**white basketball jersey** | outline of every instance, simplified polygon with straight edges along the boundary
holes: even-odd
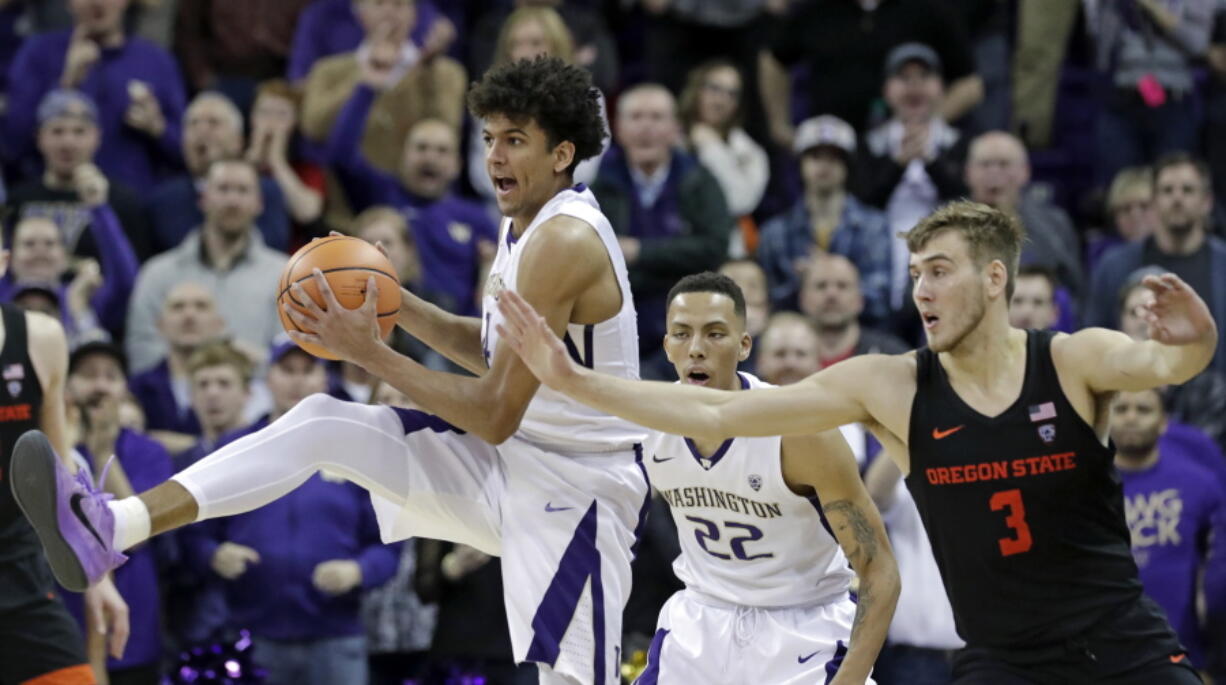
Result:
[[[678,530],[681,553],[674,563],[674,571],[687,588],[732,604],[761,607],[795,606],[831,601],[847,595],[852,572],[816,501],[793,493],[782,478],[781,437],[735,438],[725,441],[714,454],[704,457],[687,437],[652,432],[648,439],[644,461],[652,485],[668,503]],[[742,388],[771,387],[753,376],[740,373]]]
[[[544,205],[521,236],[514,238],[509,217],[502,221],[498,248],[483,295],[482,344],[487,363],[491,361],[499,341],[496,326],[504,320],[497,306],[498,295],[504,289],[517,290],[519,263],[523,248],[531,239],[537,227],[555,216],[565,215],[577,218],[593,228],[607,250],[622,296],[622,307],[616,315],[600,323],[591,325],[569,324],[565,336],[566,348],[577,362],[602,373],[624,378],[639,379],[639,365],[636,316],[624,259],[613,230],[590,190],[581,184],[558,193]],[[540,446],[571,452],[602,452],[628,449],[645,440],[647,432],[644,428],[588,407],[542,385],[530,403],[517,433],[519,437]],[[523,274],[524,278],[554,279],[552,272]],[[559,260],[552,268],[566,269],[565,256],[559,255]]]

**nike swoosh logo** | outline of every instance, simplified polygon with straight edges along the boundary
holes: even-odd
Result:
[[[941,430],[934,427],[932,434],[933,439],[940,440],[945,438],[961,430],[965,425],[958,425],[958,426],[945,430]]]
[[[546,513],[551,513],[565,511],[574,509],[574,507],[552,507],[551,502],[547,502],[545,509]]]
[[[657,455],[653,455],[652,459],[654,463],[662,463],[673,460],[676,457],[671,457],[663,459],[659,458]]]
[[[798,660],[797,660],[799,664],[804,664],[818,654],[820,652],[814,652],[807,656],[798,656]]]
[[[1171,655],[1169,660],[1173,663],[1181,663],[1186,659],[1187,655],[1182,653],[1177,655]]]
[[[94,528],[81,508],[80,501],[85,497],[80,494],[74,494],[70,499],[70,507],[73,513],[93,537],[98,541],[99,545],[105,548],[107,546],[103,541],[100,535]]]

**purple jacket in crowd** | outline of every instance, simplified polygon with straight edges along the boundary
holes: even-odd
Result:
[[[1226,634],[1217,634],[1226,624],[1226,490],[1217,476],[1199,463],[1206,455],[1222,461],[1221,454],[1207,438],[1201,446],[1212,449],[1212,454],[1193,456],[1189,441],[1163,436],[1159,443],[1160,459],[1149,469],[1138,472],[1120,471],[1133,550],[1145,592],[1163,608],[1186,649],[1193,666],[1205,669],[1212,654],[1222,655],[1217,659],[1226,659]],[[1204,592],[1208,613],[1208,628],[1199,621],[1197,610],[1197,581],[1203,571]]]
[[[476,316],[479,308],[475,297],[479,267],[478,243],[482,240],[496,243],[498,230],[482,206],[449,193],[438,200],[430,201],[414,196],[402,185],[397,177],[374,168],[361,156],[360,141],[376,94],[368,85],[359,84],[348,102],[343,107],[327,143],[326,158],[333,166],[355,211],[360,211],[374,205],[389,205],[403,211],[410,225],[411,237],[417,246],[423,270],[423,288],[428,299],[448,311],[461,315]]]
[[[162,654],[161,629],[161,602],[159,590],[158,555],[155,551],[159,543],[156,539],[125,552],[130,559],[113,574],[114,583],[129,607],[130,637],[122,659],[108,658],[108,669],[113,670],[159,663]],[[171,459],[160,444],[145,436],[123,428],[116,443],[116,457],[123,468],[135,492],[141,493],[169,479],[173,473]],[[80,594],[63,592],[65,602],[80,624],[84,625],[82,600]],[[88,462],[93,463],[93,459],[84,446],[78,445],[78,449]]]
[[[104,279],[90,300],[91,307],[100,324],[114,335],[123,329],[129,300],[140,266],[137,257],[114,212],[109,205],[104,204],[90,210],[91,214],[91,231],[99,253],[99,262]],[[59,297],[62,321],[70,335],[75,332],[75,325],[68,307],[67,298],[67,284],[56,284]],[[0,301],[10,301],[18,287],[10,270],[0,281]]]
[[[100,117],[101,145],[95,158],[98,166],[110,177],[138,190],[150,188],[170,171],[181,168],[181,122],[185,107],[186,96],[177,63],[163,48],[130,34],[119,48],[102,48],[100,58],[76,87],[95,102]],[[72,31],[65,30],[32,37],[26,40],[10,66],[5,133],[11,146],[8,152],[24,174],[36,174],[41,164],[35,149],[38,105],[44,95],[59,86]],[[159,103],[166,123],[162,136],[156,140],[124,123],[124,115],[130,103],[128,85],[131,80],[139,80],[148,84]]]
[[[369,494],[354,483],[328,481],[317,473],[289,494],[265,506],[248,513],[206,521],[199,526],[206,535],[183,543],[195,545],[187,552],[195,565],[206,569],[220,543],[231,542],[253,548],[260,554],[260,562],[248,565],[246,573],[231,581],[224,581],[232,628],[249,628],[255,636],[275,640],[295,641],[359,635],[365,633],[359,612],[362,591],[379,586],[393,577],[399,562],[399,545],[382,545]],[[362,572],[361,586],[341,596],[328,596],[315,588],[312,581],[314,569],[321,562],[339,559],[357,560]],[[230,442],[258,431],[269,424],[267,417],[227,437]]]
[[[146,431],[165,430],[199,436],[202,432],[198,418],[190,406],[179,406],[172,386],[168,360],[164,360],[156,366],[131,377],[129,381],[129,388],[146,415]]]

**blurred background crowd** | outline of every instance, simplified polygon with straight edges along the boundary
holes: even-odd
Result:
[[[621,239],[638,308],[643,376],[673,378],[661,351],[666,291],[684,274],[722,270],[744,288],[755,349],[744,369],[785,384],[856,354],[903,351],[923,342],[908,291],[907,250],[898,235],[946,200],[967,197],[1017,215],[1029,235],[1010,312],[1015,326],[1067,330],[1100,325],[1146,338],[1141,277],[1153,270],[1174,271],[1205,297],[1221,329],[1226,321],[1226,0],[116,0],[0,0],[0,213],[9,260],[0,298],[61,319],[73,344],[67,394],[78,459],[96,472],[113,453],[123,468],[106,485],[119,494],[144,491],[224,443],[268,424],[312,392],[404,406],[409,400],[351,365],[323,363],[279,336],[275,284],[290,251],[333,230],[384,243],[404,286],[452,312],[474,315],[499,226],[479,128],[463,106],[467,86],[492,66],[545,53],[587,68],[601,93],[611,134],[602,155],[577,167]],[[109,662],[110,682],[535,683],[534,672],[512,664],[497,559],[433,539],[381,545],[367,495],[323,472],[281,501],[248,515],[203,523],[139,547],[115,579],[132,610],[132,639],[123,659]],[[1211,368],[1182,387],[1117,396],[1109,409],[1135,553],[1147,591],[1165,608],[1198,667],[1226,682],[1226,588],[1203,586],[1204,568],[1226,563],[1226,349]],[[948,653],[960,645],[923,530],[899,476],[867,435],[853,447],[889,527],[903,575],[903,597],[876,675],[882,684],[948,682]],[[628,676],[640,664],[660,606],[679,585],[669,566],[679,547],[666,506],[657,500],[636,566],[623,646]],[[399,331],[391,344],[433,368],[449,368],[441,357]]]

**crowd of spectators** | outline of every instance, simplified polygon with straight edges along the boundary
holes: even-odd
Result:
[[[0,218],[9,255],[0,300],[59,318],[73,347],[66,395],[78,460],[91,471],[118,457],[105,485],[119,495],[146,490],[225,443],[258,429],[317,391],[360,402],[412,403],[354,366],[318,361],[280,336],[274,285],[290,252],[333,229],[385,245],[404,287],[457,314],[475,316],[501,225],[485,165],[481,123],[465,112],[466,87],[492,66],[548,54],[590,70],[610,128],[602,152],[575,170],[575,181],[590,186],[619,238],[637,306],[643,376],[672,379],[661,349],[666,293],[681,276],[710,269],[729,274],[744,290],[754,351],[743,367],[774,383],[787,384],[856,354],[901,352],[924,343],[910,297],[905,232],[948,200],[966,197],[1017,216],[1028,234],[1011,308],[1014,326],[1065,331],[1098,325],[1146,339],[1141,278],[1155,269],[1177,273],[1205,299],[1221,329],[1226,320],[1226,0],[242,0],[0,0]],[[429,540],[382,545],[367,496],[355,486],[323,472],[275,504],[247,515],[200,524],[136,550],[114,580],[132,609],[132,641],[124,658],[106,663],[111,682],[429,683],[535,683],[533,672],[511,662],[498,561],[467,547]],[[1119,395],[1109,409],[1135,554],[1146,589],[1167,611],[1197,667],[1226,683],[1226,588],[1201,587],[1206,564],[1226,564],[1226,340],[1209,370],[1180,387]],[[949,683],[949,651],[960,645],[918,515],[897,472],[862,428],[847,431],[903,567],[904,591],[876,679],[881,683]],[[625,673],[639,667],[660,606],[675,586],[676,529],[658,501],[646,530],[625,625]],[[460,370],[400,330],[391,344],[432,368]]]

